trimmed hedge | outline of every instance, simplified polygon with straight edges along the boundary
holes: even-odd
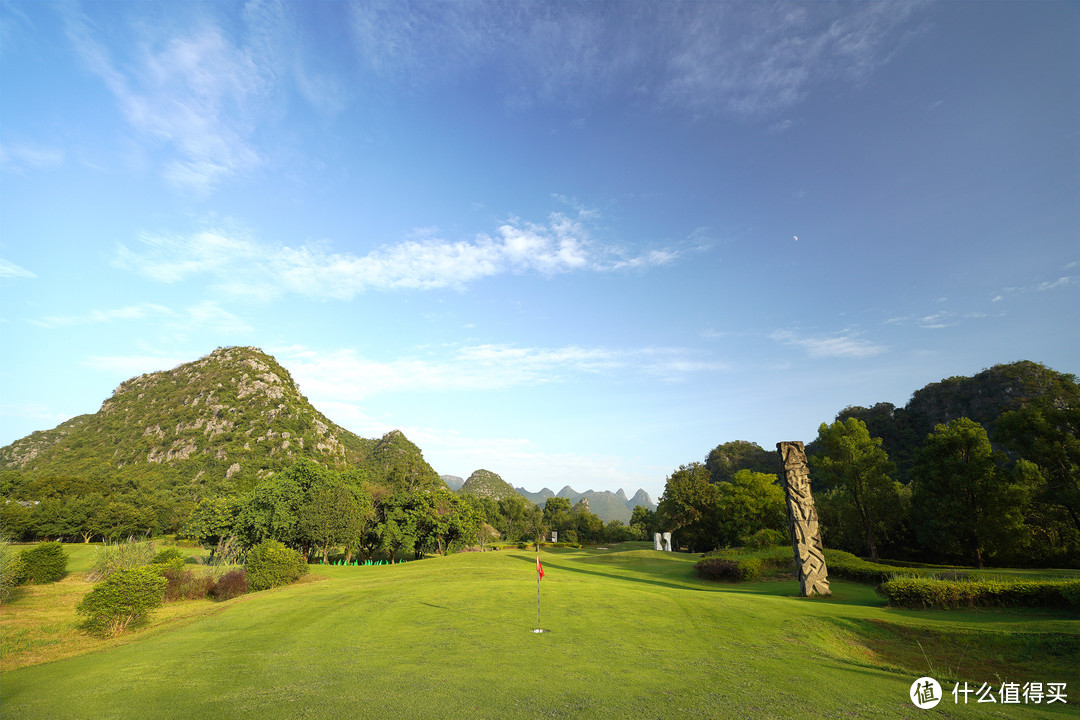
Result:
[[[300,553],[275,540],[265,540],[252,548],[247,557],[247,581],[252,591],[259,591],[292,583],[308,572],[308,567]]]
[[[950,609],[976,607],[1059,607],[1080,611],[1080,580],[966,580],[954,581],[923,577],[894,578],[883,583],[877,590],[889,600],[890,605],[902,608],[925,609]]]
[[[22,574],[23,582],[30,582],[36,584],[52,583],[60,579],[65,575],[68,557],[64,552],[61,542],[46,542],[22,551],[23,570]]]
[[[912,568],[904,568],[866,561],[850,553],[837,550],[826,549],[824,553],[829,577],[876,585],[889,581],[894,575],[920,576],[927,575],[926,571]]]
[[[755,580],[761,576],[763,568],[762,559],[755,557],[737,558],[707,557],[701,559],[694,567],[699,577],[708,580],[734,582],[745,582]]]

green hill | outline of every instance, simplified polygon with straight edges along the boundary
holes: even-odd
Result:
[[[482,497],[489,497],[497,500],[517,494],[513,487],[497,474],[489,470],[479,469],[472,473],[459,490],[460,493]]]
[[[3,473],[5,490],[17,496],[40,492],[52,479],[77,478],[93,491],[108,494],[150,489],[193,497],[247,490],[262,478],[287,467],[300,458],[308,458],[335,469],[360,468],[373,479],[392,486],[410,487],[439,480],[418,449],[397,430],[377,440],[362,438],[335,424],[310,404],[287,371],[271,356],[253,347],[227,347],[170,370],[141,375],[121,383],[97,413],[75,417],[50,430],[34,433],[0,449],[0,469]]]

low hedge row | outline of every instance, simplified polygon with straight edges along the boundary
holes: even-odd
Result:
[[[882,583],[878,589],[894,607],[918,609],[950,609],[976,607],[1050,607],[1065,608],[1080,611],[1080,580],[967,580],[953,581],[927,577],[897,577]]]
[[[22,551],[21,556],[22,561],[21,582],[27,582],[37,584],[42,584],[54,582],[62,578],[66,573],[68,557],[64,551],[61,542],[45,542]]]
[[[842,579],[874,585],[878,585],[890,580],[894,575],[922,576],[927,575],[925,571],[913,568],[905,568],[866,561],[848,552],[829,549],[824,550],[828,576]]]

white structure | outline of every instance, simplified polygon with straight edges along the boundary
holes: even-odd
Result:
[[[661,533],[656,532],[654,536],[654,549],[658,551],[664,550],[661,543]]]
[[[664,550],[668,552],[672,552],[671,539],[671,532],[663,532]]]

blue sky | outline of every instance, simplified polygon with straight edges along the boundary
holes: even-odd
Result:
[[[1080,83],[1080,5],[1073,3],[187,3],[3,3],[0,12],[0,445],[98,407],[123,379],[196,359],[223,345],[256,345],[278,357],[320,411],[364,437],[402,428],[439,473],[464,476],[484,466],[517,486],[661,492],[667,475],[727,440],[809,440],[847,404],[902,403],[926,383],[1024,358],[1080,373]]]

